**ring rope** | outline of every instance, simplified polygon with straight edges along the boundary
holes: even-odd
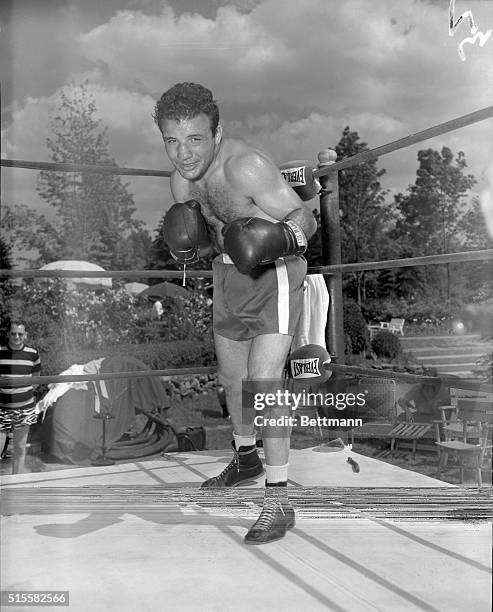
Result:
[[[436,382],[441,381],[445,386],[450,387],[467,390],[477,390],[491,392],[493,391],[493,385],[479,380],[475,381],[466,379],[461,379],[448,376],[434,376],[418,375],[402,372],[389,371],[365,368],[357,366],[349,366],[341,364],[330,363],[324,365],[325,370],[360,376],[388,379],[408,383],[417,383]]]
[[[423,141],[489,118],[493,117],[493,106],[485,108],[451,120],[400,139],[360,153],[341,161],[326,165],[313,172],[313,178],[319,178],[326,175],[367,161]]]
[[[369,262],[364,262],[341,264],[335,264],[310,268],[311,273],[319,273],[348,272],[389,268],[413,267],[417,266],[434,265],[439,265],[449,263],[456,263],[489,260],[493,259],[493,249],[484,249],[484,250],[460,252],[456,253],[441,254],[426,256]]]
[[[457,118],[370,150],[362,152],[345,160],[324,166],[313,172],[315,178],[350,167],[474,123],[493,117],[493,106]],[[309,273],[324,273],[404,267],[493,259],[493,250],[477,251],[373,262],[331,265],[310,269]],[[5,377],[0,377],[0,383],[15,386],[56,382],[74,382],[155,376],[166,377],[215,372],[216,368],[212,367],[153,370],[86,375],[60,375],[56,376],[16,377],[15,381]],[[4,167],[72,172],[86,172],[121,175],[170,177],[172,173],[168,171],[162,171],[119,167],[115,165],[86,165],[70,163],[38,162],[2,159],[0,165]],[[176,278],[181,276],[181,271],[74,271],[8,270],[2,269],[0,273],[0,277],[21,278],[27,276],[31,277],[82,278],[86,277],[137,278],[144,276],[151,278]],[[441,381],[456,388],[469,389],[490,389],[492,385],[460,379],[422,376],[396,372],[389,372],[336,364],[330,364],[327,368],[344,373],[412,382]],[[212,271],[189,270],[189,277],[212,277]]]
[[[17,387],[34,384],[41,384],[69,382],[80,382],[129,378],[143,378],[157,376],[169,378],[179,376],[185,376],[197,374],[208,374],[215,373],[217,368],[213,366],[202,366],[204,367],[154,370],[142,370],[127,372],[112,372],[97,374],[67,375],[39,376],[17,376],[13,379],[5,376],[0,377],[0,386],[5,384],[11,387]]]
[[[177,376],[185,376],[216,373],[217,369],[214,365],[205,367],[169,369],[159,370],[145,370],[126,372],[116,372],[96,374],[46,376],[20,376],[13,379],[6,377],[0,377],[0,385],[7,384],[11,387],[15,387],[33,384],[46,384],[56,382],[80,382],[128,378],[145,378],[151,376],[157,376],[169,378]],[[493,391],[493,385],[479,380],[475,381],[450,377],[427,376],[398,372],[393,372],[332,363],[323,365],[326,370],[354,375],[390,379],[410,383],[436,382],[441,381],[445,386],[468,390]]]
[[[74,172],[83,172],[114,175],[153,176],[169,178],[173,172],[165,171],[121,167],[114,165],[89,165],[73,163],[39,162],[1,158],[0,162],[0,166],[15,168],[29,169],[49,171]]]
[[[309,268],[307,273],[312,274],[320,273],[329,274],[339,271],[344,272],[390,268],[410,267],[424,265],[438,265],[448,263],[458,263],[493,259],[493,248],[475,251],[471,251],[379,261],[329,265]],[[25,277],[40,278],[46,277],[53,278],[85,278],[89,277],[100,278],[140,278],[144,277],[153,278],[182,278],[182,271],[160,270],[154,270],[84,271],[54,270],[20,270],[0,269],[0,277],[21,278]],[[200,277],[207,278],[212,277],[212,270],[187,270],[187,277],[194,278]]]
[[[355,155],[347,159],[324,166],[313,172],[313,176],[317,178],[336,171],[356,165],[417,143],[475,123],[493,117],[493,105],[437,125],[414,134],[409,135],[398,140]],[[84,172],[141,176],[153,176],[169,178],[173,172],[165,171],[130,168],[125,168],[114,165],[88,165],[71,163],[39,162],[1,158],[0,166],[15,168],[72,172]]]

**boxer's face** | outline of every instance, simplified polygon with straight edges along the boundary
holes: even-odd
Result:
[[[209,119],[204,113],[193,118],[177,121],[164,119],[161,124],[161,129],[168,157],[183,178],[192,181],[202,178],[214,159],[216,151],[221,139],[221,129],[219,125],[214,136],[212,132]]]

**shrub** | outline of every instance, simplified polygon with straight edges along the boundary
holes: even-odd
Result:
[[[5,332],[4,327],[9,316],[16,316],[27,322],[30,340],[37,348],[52,352],[76,349],[99,348],[103,345],[114,345],[122,343],[136,344],[195,339],[199,342],[204,336],[211,335],[212,311],[208,298],[200,293],[192,293],[185,299],[163,300],[164,312],[161,322],[153,321],[150,303],[141,299],[135,298],[122,289],[99,291],[76,291],[69,289],[61,278],[42,282],[26,282],[20,287],[6,288],[0,295],[1,332]]]
[[[343,308],[344,332],[347,339],[346,353],[360,353],[366,350],[369,345],[369,332],[366,323],[359,306],[356,302],[349,301],[345,303]]]
[[[381,321],[389,321],[394,316],[400,316],[396,314],[401,306],[389,300],[369,300],[362,304],[361,309],[364,319],[371,323],[377,323]]]
[[[371,345],[372,351],[379,357],[390,359],[396,359],[402,354],[402,348],[399,339],[396,335],[388,331],[383,330],[378,332],[377,333],[372,340]]]
[[[151,369],[163,369],[213,365],[215,361],[215,354],[212,342],[202,342],[186,340],[181,341],[154,343],[140,345],[130,344],[123,344],[102,348],[70,349],[59,351],[40,351],[43,375],[56,375],[74,364],[83,364],[96,359],[104,358],[120,355],[127,355],[140,360]]]

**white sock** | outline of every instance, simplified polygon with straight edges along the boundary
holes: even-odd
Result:
[[[270,484],[281,482],[287,482],[288,476],[288,469],[289,463],[279,466],[275,466],[267,465],[265,466],[266,474],[266,482]]]
[[[234,440],[235,442],[235,447],[238,451],[240,447],[249,446],[255,446],[256,442],[256,435],[254,434],[250,436],[240,436],[233,433]]]

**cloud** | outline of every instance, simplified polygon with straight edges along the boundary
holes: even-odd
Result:
[[[337,111],[350,103],[355,110],[381,112],[384,107],[417,114],[416,101],[421,100],[422,108],[432,107],[440,87],[449,106],[458,108],[469,101],[479,104],[488,100],[488,76],[493,75],[488,54],[473,48],[469,66],[459,60],[456,50],[458,41],[448,37],[448,14],[445,8],[421,2],[396,2],[384,0],[378,3],[378,8],[364,0],[350,0],[342,3],[314,0],[287,4],[281,0],[264,0],[246,14],[233,6],[220,7],[214,20],[195,13],[178,15],[166,4],[161,15],[146,15],[140,12],[121,11],[105,23],[79,37],[80,49],[90,61],[107,66],[106,78],[120,87],[132,89],[136,76],[149,94],[156,95],[176,81],[195,79],[211,86],[222,99],[254,102],[261,98],[274,100],[284,97],[299,108],[316,105],[320,111]]]
[[[493,89],[492,38],[483,47],[466,45],[466,62],[459,59],[456,47],[469,32],[462,25],[454,37],[448,35],[448,5],[426,1],[362,0],[307,0],[287,3],[283,0],[239,0],[235,3],[210,1],[201,13],[178,11],[165,1],[159,11],[157,1],[146,13],[146,2],[133,3],[139,10],[120,10],[101,23],[80,33],[71,48],[70,63],[75,68],[67,75],[68,63],[63,63],[63,80],[89,78],[99,114],[108,127],[112,153],[120,165],[161,169],[170,167],[151,117],[155,100],[175,81],[199,81],[212,89],[220,104],[227,134],[245,139],[270,153],[278,163],[295,158],[314,159],[321,149],[337,143],[346,124],[373,148],[491,104]],[[471,172],[479,178],[485,175],[487,160],[493,158],[490,120],[381,158],[378,166],[388,168],[384,183],[393,190],[404,190],[414,179],[417,152],[420,148],[450,146],[454,152],[464,149]],[[48,112],[56,107],[59,82],[50,77],[54,89],[47,96],[35,95],[13,104],[12,120],[2,134],[5,156],[46,160],[45,140],[49,130]],[[140,214],[154,229],[169,199],[169,191],[161,179],[129,179],[138,201]],[[467,2],[481,30],[493,29],[493,18],[485,2]],[[55,64],[46,67],[47,73],[54,70]],[[23,193],[20,183],[16,179],[16,188]]]

